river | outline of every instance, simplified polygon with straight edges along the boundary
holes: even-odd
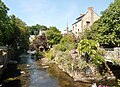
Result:
[[[19,58],[21,58],[21,62],[20,60],[16,66],[16,64],[14,65],[9,64],[7,71],[6,69],[3,77],[3,81],[1,87],[90,87],[93,85],[90,83],[78,82],[74,82],[72,78],[70,77],[65,73],[59,69],[56,65],[52,64],[48,67],[50,68],[43,67],[41,64],[41,60],[36,60],[34,57],[34,59],[29,55],[23,55]],[[108,84],[104,83],[106,85],[110,85],[109,83],[112,83],[110,81]],[[117,84],[114,82],[113,81],[112,84]],[[113,86],[109,86],[107,87],[111,87]],[[8,72],[9,70],[9,74]],[[17,69],[14,69],[15,68]]]

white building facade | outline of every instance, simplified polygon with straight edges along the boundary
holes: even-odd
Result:
[[[77,36],[79,36],[84,30],[85,29],[90,27],[94,22],[100,18],[93,10],[93,7],[88,7],[88,10],[86,14],[80,14],[80,17],[76,18],[76,22],[72,24],[72,32]]]

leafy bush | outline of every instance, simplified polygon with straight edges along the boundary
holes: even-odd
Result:
[[[59,49],[59,50],[63,52],[66,51],[66,47],[61,45]]]
[[[61,32],[55,27],[53,26],[49,28],[46,32],[47,37],[47,41],[49,44],[50,45],[58,44],[62,37],[62,36]]]
[[[61,51],[62,52],[69,51],[75,48],[76,46],[76,44],[74,43],[70,43],[72,44],[68,43],[60,44],[62,43],[55,45],[54,47],[56,51]]]
[[[47,52],[46,51],[44,55],[46,59],[47,58],[49,59],[47,60],[52,60],[54,57],[53,53],[50,51]]]
[[[58,44],[54,46],[55,50],[57,51],[61,51],[62,52],[66,51],[66,47],[64,45]]]
[[[92,60],[93,63],[94,61],[94,64],[99,66],[101,64],[103,64],[101,63],[105,60],[104,59],[100,52],[99,51],[100,47],[99,49],[99,43],[93,40],[89,40],[86,39],[82,40],[78,46],[78,50],[80,54],[80,55],[85,57],[87,62],[90,62]],[[102,51],[101,50],[101,52],[102,52]]]
[[[35,55],[38,57],[42,58],[44,55],[44,53],[40,51],[38,51],[38,53],[37,51]]]

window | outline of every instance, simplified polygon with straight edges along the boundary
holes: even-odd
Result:
[[[73,29],[74,31],[74,27],[73,25]]]
[[[89,27],[90,25],[90,21],[86,21],[86,27]]]
[[[77,27],[77,24],[75,24],[75,27]]]

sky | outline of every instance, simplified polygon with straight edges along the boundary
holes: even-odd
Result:
[[[66,29],[67,23],[70,30],[73,22],[74,23],[76,19],[76,18],[80,16],[80,14],[85,13],[87,12],[87,8],[90,7],[94,7],[94,11],[99,15],[101,16],[101,11],[104,11],[107,7],[108,9],[109,4],[113,2],[115,0],[2,0],[5,4],[10,10],[8,12],[9,15],[13,14],[17,17],[21,19],[29,26],[35,25],[37,24],[44,25],[48,27],[52,26],[56,26],[58,29],[62,31]]]

